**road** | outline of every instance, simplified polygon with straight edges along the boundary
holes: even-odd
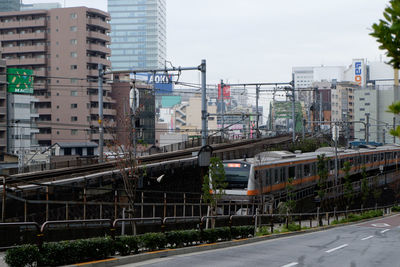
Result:
[[[281,267],[302,266],[349,266],[353,267],[360,266],[391,266],[400,266],[400,214],[354,225],[338,227],[329,230],[259,242],[251,244],[228,248],[157,259],[123,266],[145,266],[149,267],[168,266],[273,266]]]

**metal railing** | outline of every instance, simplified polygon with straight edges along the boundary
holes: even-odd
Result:
[[[121,228],[121,236],[126,234],[123,230],[125,223],[129,223],[132,227],[131,235],[135,235],[143,233],[138,231],[138,227],[151,227],[152,232],[165,232],[168,225],[184,224],[184,229],[197,229],[201,231],[208,228],[207,222],[214,220],[214,224],[220,227],[229,227],[231,230],[233,226],[247,225],[254,226],[255,231],[254,236],[261,227],[269,227],[272,234],[277,229],[288,228],[290,223],[298,225],[300,229],[307,225],[310,228],[332,224],[333,220],[339,221],[341,219],[348,218],[349,214],[356,214],[365,212],[371,210],[382,210],[384,216],[391,213],[391,208],[396,205],[389,205],[387,206],[364,208],[349,210],[348,209],[339,211],[335,210],[327,212],[320,212],[319,209],[314,213],[271,214],[239,215],[224,215],[193,217],[173,217],[133,218],[117,219],[113,220],[107,219],[85,220],[45,221],[41,226],[35,222],[26,222],[0,223],[0,233],[8,231],[19,234],[14,239],[7,243],[7,240],[0,240],[0,248],[6,248],[17,244],[28,243],[34,243],[41,247],[44,241],[57,241],[82,238],[80,235],[70,235],[70,233],[76,232],[83,233],[88,231],[88,229],[102,229],[99,235],[93,236],[110,236],[115,239],[119,228]],[[23,239],[24,231],[30,231],[29,239]],[[22,242],[13,242],[16,240],[22,240]]]

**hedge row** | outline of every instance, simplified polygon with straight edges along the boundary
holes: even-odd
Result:
[[[36,245],[23,245],[6,251],[5,262],[12,267],[36,266],[55,266],[72,264],[82,262],[104,259],[117,254],[123,256],[145,251],[160,249],[167,247],[178,247],[189,246],[200,243],[222,241],[234,238],[245,238],[254,234],[254,227],[250,226],[240,226],[229,228],[227,227],[203,230],[203,231],[194,230],[174,231],[165,233],[148,233],[138,236],[122,236],[118,237],[114,240],[108,237],[44,243],[40,250]]]
[[[359,215],[355,214],[350,214],[346,217],[348,218],[344,218],[338,221],[339,220],[335,220],[331,223],[334,224],[344,223],[351,222],[355,222],[360,220],[372,218],[376,217],[383,216],[383,211],[381,210],[370,210]]]

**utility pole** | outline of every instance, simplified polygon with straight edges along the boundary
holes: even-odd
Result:
[[[346,112],[346,125],[345,129],[346,141],[346,148],[349,148],[350,131],[350,126],[348,112]]]
[[[223,141],[224,139],[224,120],[225,106],[224,95],[224,91],[225,83],[224,85],[222,78],[221,80],[221,91],[220,89],[221,103],[221,135]]]
[[[324,121],[323,114],[323,108],[322,95],[322,91],[318,90],[319,96],[319,119],[320,121]],[[321,127],[320,125],[319,130],[318,132],[321,133],[322,131]]]
[[[103,122],[103,77],[104,73],[102,64],[98,64],[98,76],[99,74],[98,81],[98,100],[99,116],[98,120],[99,126],[99,163],[103,163],[103,154],[104,138],[103,131],[104,133]]]
[[[294,144],[296,137],[296,132],[295,134],[296,128],[296,124],[295,107],[295,88],[294,75],[293,73],[292,84],[292,118],[293,126],[292,124],[293,129],[292,136],[292,141]]]
[[[260,85],[256,85],[256,115],[257,113],[256,118],[256,133],[258,139],[260,137],[259,124],[259,99],[260,89]]]
[[[339,127],[337,122],[335,122],[334,125],[334,135],[335,153],[335,185],[338,185],[338,154],[337,149],[338,143],[337,145],[338,137],[338,127]]]
[[[386,130],[387,129],[383,128],[383,144],[384,146],[386,142],[385,138],[386,134]]]
[[[365,128],[366,134],[366,145],[370,144],[369,143],[369,125],[370,127],[369,120],[370,119],[369,116],[370,116],[367,112],[366,117],[366,130]]]
[[[201,75],[201,79],[202,99],[202,109],[201,113],[202,117],[202,146],[208,145],[207,144],[207,138],[208,134],[207,121],[208,114],[207,113],[207,108],[206,89],[206,61],[207,60],[203,59],[200,66]]]

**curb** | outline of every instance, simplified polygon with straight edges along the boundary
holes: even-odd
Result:
[[[392,214],[388,216],[383,216],[352,222],[333,225],[329,225],[310,229],[301,230],[299,231],[274,234],[250,238],[240,239],[215,243],[206,244],[202,244],[194,246],[174,249],[166,249],[155,251],[132,255],[117,257],[96,261],[76,264],[68,266],[102,267],[115,266],[141,262],[154,259],[199,252],[202,252],[217,249],[232,247],[264,241],[293,236],[327,230],[338,227],[343,226],[353,225],[368,221],[380,219],[385,217],[389,217],[397,214]]]

